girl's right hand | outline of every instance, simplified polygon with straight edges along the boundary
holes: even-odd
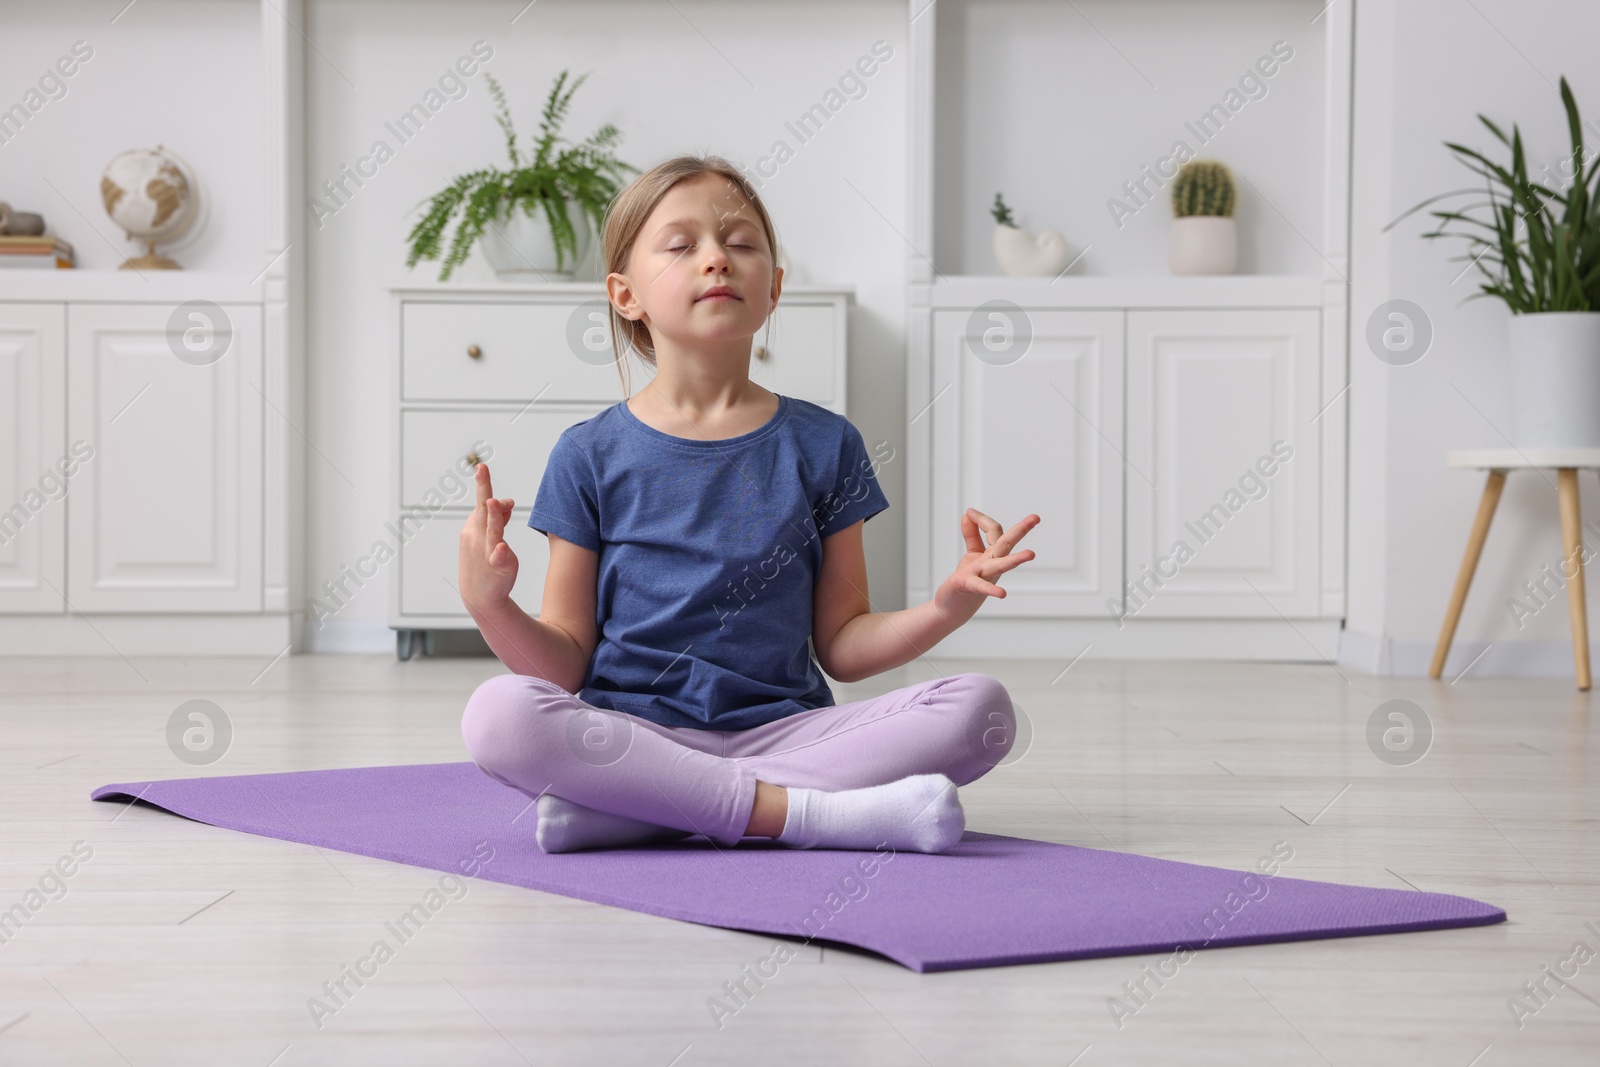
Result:
[[[509,599],[518,573],[518,560],[504,539],[503,532],[514,506],[514,499],[493,499],[488,464],[479,463],[475,470],[476,506],[467,519],[459,539],[459,591],[468,609],[493,610]]]

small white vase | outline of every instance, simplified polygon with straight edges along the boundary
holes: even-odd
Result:
[[[1512,443],[1519,448],[1600,448],[1600,311],[1516,313],[1508,321],[1512,395]]]
[[[502,200],[500,210],[492,224],[486,225],[480,237],[483,254],[499,279],[506,281],[530,281],[571,279],[578,263],[582,262],[588,252],[591,234],[588,216],[570,201],[564,203],[567,216],[573,225],[577,241],[577,255],[563,254],[563,267],[557,268],[555,243],[543,205],[537,206],[531,218],[520,204],[507,215],[506,202]]]
[[[1063,236],[1054,231],[1042,231],[1035,236],[1018,227],[1001,223],[996,225],[993,237],[993,250],[996,262],[1007,276],[1056,276],[1068,265],[1068,248]]]
[[[1237,260],[1237,235],[1235,219],[1231,217],[1198,215],[1173,217],[1169,233],[1169,262],[1173,275],[1208,275],[1233,273]]]

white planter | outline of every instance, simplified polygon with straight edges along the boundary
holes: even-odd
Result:
[[[1043,231],[1035,236],[1018,227],[997,223],[993,236],[993,250],[995,258],[1003,273],[1009,276],[1057,276],[1069,264],[1067,244],[1061,234],[1054,231]]]
[[[1172,218],[1169,234],[1169,266],[1175,275],[1229,274],[1234,271],[1237,259],[1237,240],[1235,218],[1223,216],[1181,216]]]
[[[1512,443],[1519,448],[1565,448],[1600,447],[1600,311],[1513,314],[1508,323],[1512,394]]]
[[[486,225],[480,239],[483,253],[499,280],[508,281],[533,281],[572,278],[576,266],[588,253],[591,234],[588,216],[570,201],[566,203],[567,214],[575,229],[577,240],[577,256],[565,255],[563,269],[557,269],[555,244],[543,207],[539,206],[530,218],[520,204],[507,216],[503,200],[501,212],[492,225]]]

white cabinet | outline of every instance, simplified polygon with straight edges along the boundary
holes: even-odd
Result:
[[[1038,556],[1005,576],[1006,597],[985,603],[990,619],[1082,619],[1124,627],[1132,620],[1191,618],[1273,620],[1322,616],[1321,574],[1323,538],[1322,311],[1318,307],[1094,308],[1027,307],[999,298],[932,310],[930,397],[924,410],[929,461],[927,572],[917,576],[930,595],[966,551],[959,531],[962,512],[972,506],[1009,527],[1031,512],[1042,519],[1023,544]]]
[[[495,495],[516,501],[507,536],[521,564],[513,597],[532,615],[541,607],[549,551],[545,537],[525,526],[548,456],[562,430],[623,399],[622,380],[612,360],[604,291],[598,283],[552,283],[469,288],[455,285],[425,285],[391,289],[396,354],[391,417],[394,457],[391,534],[398,543],[399,565],[391,590],[389,617],[401,658],[410,657],[418,634],[430,630],[476,628],[457,591],[458,535],[473,502],[472,467],[479,458],[490,465]],[[771,322],[753,340],[750,377],[767,389],[845,413],[847,309],[852,290],[819,286],[786,286]],[[635,394],[652,380],[654,372],[635,357],[629,363],[629,385]]]
[[[207,626],[198,616],[263,612],[263,479],[262,310],[260,304],[195,302],[200,319],[189,318],[189,301],[177,300],[0,302],[0,624],[9,616],[183,615],[195,618],[196,633]],[[39,644],[59,640],[41,621]],[[210,352],[183,346],[198,337]]]
[[[904,240],[907,286],[905,436],[906,604],[929,600],[961,557],[960,513],[975,506],[1009,527],[1031,512],[1042,518],[1021,544],[1037,555],[1003,576],[1004,598],[992,598],[930,656],[1054,659],[1063,673],[1079,658],[1333,660],[1345,611],[1349,346],[1351,77],[1355,37],[1354,6],[1334,3],[1309,21],[1286,4],[1169,5],[1099,5],[1127,38],[1166,57],[1162,85],[1189,85],[1206,101],[1237,78],[1238,58],[1272,49],[1273,104],[1217,132],[1236,100],[1190,123],[1141,107],[1084,108],[1050,118],[1060,137],[1033,138],[1044,101],[1094,98],[1109,81],[1149,89],[1104,43],[1118,34],[1070,6],[911,3],[904,58],[909,105]],[[1171,163],[1212,153],[1207,143],[1215,141],[1237,179],[1237,273],[1174,276],[1169,263]],[[1065,267],[1036,275],[1004,275],[993,253],[997,189],[1026,232],[1059,231],[1070,247]],[[1030,345],[1019,360],[985,359],[966,342],[994,328],[993,315],[1016,315]]]

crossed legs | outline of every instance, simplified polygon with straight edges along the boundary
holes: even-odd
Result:
[[[843,812],[836,801],[819,806],[816,793],[840,793],[896,783],[909,777],[942,775],[955,785],[968,784],[999,763],[1014,742],[1015,714],[1005,687],[987,674],[965,673],[908,686],[874,698],[809,711],[744,731],[726,731],[665,727],[624,713],[596,708],[544,679],[510,673],[485,681],[469,699],[463,717],[463,736],[472,758],[487,775],[540,801],[541,813],[579,807],[674,831],[701,834],[722,845],[735,845],[742,836],[779,837],[798,813],[820,827]],[[790,811],[791,792],[813,790],[804,812]],[[887,790],[857,801],[887,804]],[[926,781],[918,794],[937,800],[933,782]]]

